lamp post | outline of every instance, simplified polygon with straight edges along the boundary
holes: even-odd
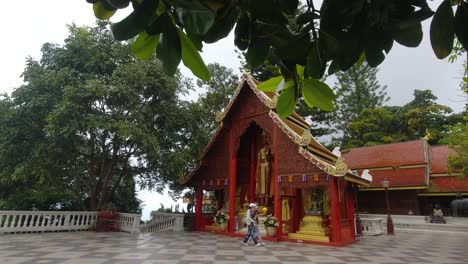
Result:
[[[382,186],[384,187],[386,196],[387,214],[387,235],[394,235],[394,228],[392,219],[390,213],[390,208],[388,196],[388,189],[390,184],[388,180],[385,178],[382,182]]]

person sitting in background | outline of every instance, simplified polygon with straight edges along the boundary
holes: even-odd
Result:
[[[443,217],[444,215],[439,205],[437,204],[436,204],[434,209],[433,210],[433,216],[438,217]]]
[[[430,223],[441,223],[445,224],[446,222],[444,215],[439,205],[440,204],[435,204],[435,208],[433,210],[433,216],[430,217]]]

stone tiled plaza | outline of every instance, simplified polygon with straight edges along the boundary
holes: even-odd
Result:
[[[241,246],[239,242],[240,238],[227,237],[208,233],[188,232],[169,232],[138,235],[117,232],[109,233],[81,232],[68,232],[4,235],[0,236],[0,263],[102,263],[210,263],[371,263],[467,263],[468,257],[468,232],[461,233],[445,231],[441,232],[433,231],[409,230],[399,232],[394,236],[363,236],[357,243],[343,247],[333,247],[285,242],[270,242],[265,247]]]

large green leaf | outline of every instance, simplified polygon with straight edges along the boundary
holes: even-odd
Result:
[[[375,49],[367,49],[365,52],[366,58],[369,65],[369,66],[374,67],[376,67],[385,60],[385,56],[382,51],[383,50]]]
[[[339,48],[337,52],[338,54],[338,60],[340,67],[341,71],[346,71],[356,63],[359,59],[364,50],[363,44],[356,37],[351,34],[344,34],[344,37],[340,41]]]
[[[268,55],[270,47],[269,42],[265,39],[256,39],[258,40],[252,42],[246,54],[246,58],[248,63],[254,68],[263,64]]]
[[[262,82],[258,85],[257,84],[257,89],[261,91],[268,92],[272,92],[276,91],[278,86],[281,82],[283,80],[283,76],[278,76],[276,77],[270,78],[269,80]]]
[[[120,40],[126,40],[132,38],[141,32],[145,30],[148,25],[151,21],[156,15],[155,11],[158,6],[159,0],[144,0],[133,12],[121,21],[115,23],[110,26],[115,39]]]
[[[202,37],[201,36],[189,33],[187,33],[187,36],[191,41],[194,46],[198,51],[202,51],[203,45]]]
[[[399,28],[393,32],[393,36],[394,38],[398,43],[407,47],[416,47],[421,43],[423,35],[421,23],[417,22],[414,22],[402,28]]]
[[[117,9],[121,9],[125,8],[129,5],[130,1],[131,0],[106,0],[111,6]]]
[[[98,1],[93,4],[93,10],[96,18],[103,19],[101,20],[106,20],[113,16],[117,10],[110,5],[104,0],[100,0],[102,1]]]
[[[187,32],[189,32],[198,35],[204,35],[211,28],[214,23],[215,19],[215,13],[210,9],[197,0],[174,0],[174,6],[175,10],[179,19],[183,24]]]
[[[307,74],[306,76],[318,79],[322,78],[324,74],[326,66],[326,61],[320,56],[320,52],[318,44],[314,43],[311,46],[307,55],[306,62],[306,68]]]
[[[236,46],[241,50],[244,50],[248,48],[250,40],[250,26],[251,22],[248,16],[244,13],[238,18],[237,24],[235,28],[235,37],[234,41]]]
[[[319,33],[319,45],[321,49],[321,53],[327,63],[329,61],[335,56],[339,49],[339,44],[336,37],[333,36],[326,32],[327,31],[320,30]]]
[[[279,0],[278,3],[282,11],[289,15],[294,15],[294,14],[298,7],[299,1],[297,0]]]
[[[444,0],[439,6],[435,14],[431,23],[430,30],[430,38],[432,47],[437,58],[442,59],[446,57],[450,54],[453,47],[454,35],[455,31],[454,26],[454,16],[452,8],[449,0]]]
[[[164,17],[166,16],[160,15],[146,28],[146,32],[150,35],[159,35],[163,30],[163,23],[161,23],[161,20],[166,18]]]
[[[294,36],[290,29],[285,25],[280,25],[270,24],[264,23],[260,21],[256,21],[254,30],[256,37],[268,38],[272,46],[281,47],[287,46],[289,44],[290,40],[294,38]]]
[[[461,2],[459,6],[457,8],[455,16],[455,33],[459,41],[467,52],[468,50],[468,3],[464,2]]]
[[[206,43],[213,43],[223,38],[227,37],[232,30],[237,20],[239,13],[238,9],[230,5],[226,5],[225,7],[218,11],[215,21],[213,25],[204,36],[203,39]]]
[[[288,23],[288,19],[283,12],[282,7],[270,0],[252,0],[246,1],[248,4],[248,9],[253,19],[257,19],[261,21],[273,24],[284,24]],[[296,0],[291,0],[294,1]]]
[[[305,67],[301,65],[297,64],[296,65],[296,71],[298,78],[298,80],[303,80],[305,77],[304,73],[305,69]]]
[[[302,93],[305,103],[310,106],[315,106],[323,110],[327,111],[331,111],[334,109],[333,102],[335,96],[331,88],[327,84],[316,79],[309,78],[303,81],[302,89]]]
[[[284,61],[288,61],[294,64],[306,65],[306,59],[310,44],[310,37],[309,33],[304,33],[302,34],[298,34],[289,39],[288,44],[282,47],[275,48],[275,54],[279,57]]]
[[[132,45],[131,50],[132,48],[132,53],[138,58],[143,59],[147,59],[151,57],[157,47],[159,40],[160,35],[151,35],[151,36],[146,33],[146,31],[142,31],[144,32],[140,33],[136,40]]]
[[[187,36],[181,29],[177,28],[177,31],[180,39],[182,51],[182,60],[185,66],[191,70],[194,75],[203,80],[208,81],[211,77],[210,73],[208,69],[200,55],[198,51],[195,47],[192,42]]]
[[[296,98],[294,86],[294,82],[290,81],[288,81],[283,89],[283,90],[278,99],[276,110],[279,116],[283,118],[285,118],[289,116],[294,111],[296,103]]]
[[[365,50],[365,54],[368,64],[372,67],[376,67],[385,60],[385,56],[382,51],[386,49],[386,52],[390,51],[393,42],[393,38],[389,32],[384,32],[380,30],[369,30],[366,36]]]
[[[164,16],[161,20],[163,32],[162,33],[159,44],[157,47],[157,58],[160,59],[164,67],[164,69],[168,74],[173,75],[176,71],[181,59],[181,42],[176,27],[167,13],[164,13],[160,16]]]

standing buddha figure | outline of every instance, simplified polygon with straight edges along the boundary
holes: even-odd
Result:
[[[272,196],[271,179],[271,153],[270,149],[268,145],[267,138],[264,131],[262,134],[262,144],[258,151],[257,156],[256,181],[256,193],[262,203],[267,203],[267,198]]]

